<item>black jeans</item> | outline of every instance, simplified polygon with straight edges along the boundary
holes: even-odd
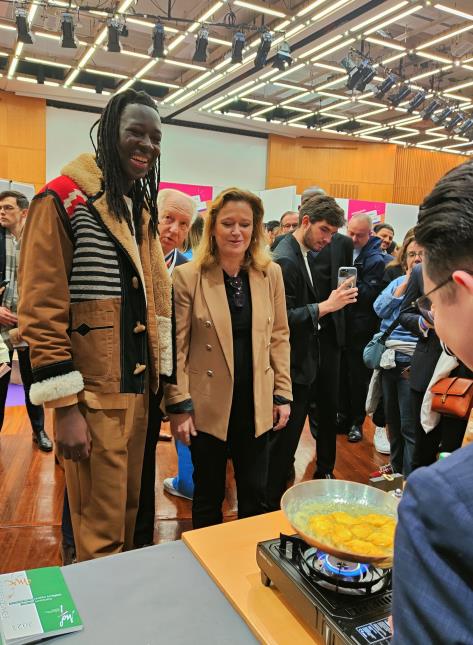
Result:
[[[29,348],[17,350],[20,372],[25,393],[25,402],[28,414],[33,430],[35,434],[44,429],[44,411],[42,405],[36,405],[32,404],[29,397],[29,393],[32,383],[32,372],[29,354]],[[5,406],[11,375],[11,370],[0,379],[0,431],[3,425]],[[13,351],[9,351],[11,365],[13,355]]]
[[[362,428],[366,415],[366,400],[372,371],[365,366],[363,359],[363,348],[359,346],[353,347],[348,346],[345,351],[345,362],[347,373],[348,393],[344,393],[347,400],[347,418],[349,427],[354,425]]]
[[[409,381],[403,373],[411,363],[396,361],[396,367],[391,369],[381,369],[381,376],[386,423],[388,427],[391,453],[391,462],[394,472],[402,474],[406,477],[411,474],[415,442],[415,418],[412,412]]]
[[[447,452],[453,452],[461,447],[464,435],[466,429],[467,421],[443,416],[439,424],[430,432],[426,433],[421,425],[420,416],[422,404],[425,393],[411,390],[411,404],[412,412],[415,422],[415,444],[413,458],[412,469],[414,470],[419,467],[430,465],[436,461],[438,452],[442,451]]]
[[[292,383],[292,389],[293,399],[289,421],[286,427],[276,432],[271,432],[269,455],[268,494],[269,511],[279,510],[281,496],[285,491],[289,473],[294,461],[294,457],[311,403],[314,398],[314,385],[303,385]]]
[[[155,491],[156,469],[156,449],[159,438],[162,416],[160,405],[162,397],[161,387],[157,394],[150,391],[149,398],[149,410],[147,430],[142,469],[139,505],[137,513],[134,537],[134,542],[135,546],[140,546],[152,544],[153,540],[155,516]]]
[[[193,528],[199,528],[222,523],[222,506],[225,496],[226,473],[227,457],[232,459],[235,476],[238,504],[238,515],[239,519],[264,513],[268,511],[266,498],[267,492],[266,488],[268,475],[268,446],[271,430],[255,439],[254,433],[254,425],[241,410],[241,421],[237,421],[237,414],[231,414],[227,441],[223,441],[201,430],[191,441],[191,451],[194,468],[193,478],[194,484],[194,493],[192,507]]]
[[[319,372],[316,380],[314,398],[316,406],[311,405],[308,412],[311,431],[316,440],[317,462],[316,472],[323,474],[332,473],[335,465],[336,454],[337,416],[339,401],[341,358],[341,350],[337,343],[331,330],[320,330],[320,363]],[[316,432],[312,431],[316,428]]]

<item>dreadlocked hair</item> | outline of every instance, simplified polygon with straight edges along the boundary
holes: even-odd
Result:
[[[159,116],[157,106],[151,97],[145,92],[128,89],[112,98],[105,107],[100,118],[92,127],[90,131],[90,136],[96,155],[96,162],[103,174],[103,182],[106,193],[107,205],[111,213],[115,215],[119,221],[125,220],[139,242],[141,237],[141,214],[144,206],[150,214],[154,236],[157,234],[157,201],[160,179],[160,157],[143,180],[135,180],[129,195],[132,201],[132,215],[123,197],[123,187],[121,182],[122,172],[119,159],[118,148],[120,120],[123,112],[127,105],[136,104],[144,105],[154,109]],[[92,133],[97,126],[97,145],[93,142]]]

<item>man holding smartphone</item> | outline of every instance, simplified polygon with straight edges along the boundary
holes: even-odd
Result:
[[[0,333],[8,348],[11,363],[14,349],[18,348],[17,352],[21,376],[25,392],[25,401],[28,414],[33,429],[33,440],[41,451],[48,452],[52,451],[52,443],[44,429],[44,412],[42,405],[33,405],[30,400],[29,393],[32,381],[32,374],[28,347],[21,344],[17,331],[18,324],[17,311],[18,296],[17,287],[17,275],[21,237],[29,204],[27,198],[20,192],[11,190],[0,192]],[[3,424],[5,406],[11,374],[9,369],[0,379],[0,431]]]
[[[320,297],[311,252],[319,252],[331,242],[332,237],[345,222],[344,213],[331,196],[317,195],[302,204],[299,214],[299,225],[293,234],[282,239],[274,254],[274,259],[281,266],[284,280],[290,334],[291,356],[291,377],[293,388],[293,400],[289,422],[283,431],[274,434],[271,441],[268,483],[268,501],[270,510],[277,510],[281,496],[284,491],[302,430],[311,404],[316,398],[315,388],[320,356],[319,343],[320,320],[350,303],[356,302],[357,288],[346,288],[345,284],[332,291],[326,299]],[[317,438],[317,467],[316,478],[333,478],[333,469],[335,461],[336,437],[334,433],[321,431]]]

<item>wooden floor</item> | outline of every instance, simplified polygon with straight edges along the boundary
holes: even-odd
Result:
[[[46,454],[39,451],[31,439],[31,427],[24,407],[11,407],[6,410],[4,426],[0,436],[0,574],[21,569],[61,564],[59,552],[61,533],[60,529],[64,484],[63,470],[56,464],[52,453]],[[157,459],[157,508],[155,530],[155,543],[179,539],[182,532],[191,528],[191,502],[163,493],[162,483],[164,478],[175,475],[176,457],[174,444],[159,441]],[[370,472],[388,459],[375,452],[372,445],[373,429],[371,422],[366,420],[364,440],[357,444],[349,444],[345,435],[338,436],[336,477],[366,483]],[[296,455],[296,483],[311,478],[315,469],[314,442],[306,427]],[[224,513],[226,521],[236,517],[236,503],[234,482],[229,465]],[[48,433],[51,426],[50,412],[46,414],[46,427]]]

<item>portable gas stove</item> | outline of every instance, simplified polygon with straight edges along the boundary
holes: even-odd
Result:
[[[391,612],[391,570],[383,570],[372,565],[343,561],[306,544],[300,537],[280,534],[280,538],[261,542],[257,546],[257,562],[261,570],[262,583],[268,587],[272,582],[279,590],[289,605],[317,634],[321,635],[326,645],[386,645],[390,643],[391,634],[387,619]]]

